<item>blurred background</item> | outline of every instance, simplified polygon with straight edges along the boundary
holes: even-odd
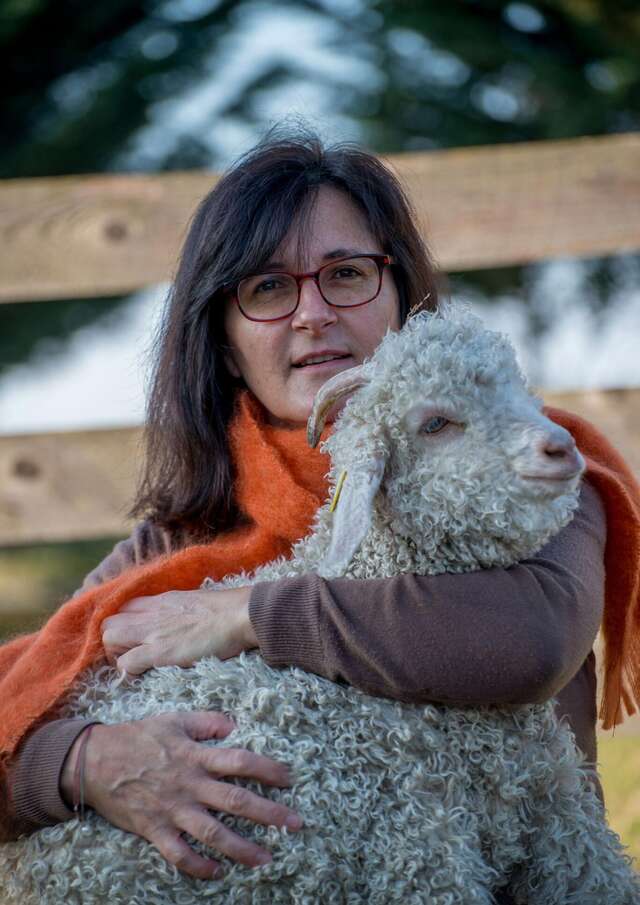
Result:
[[[640,5],[637,0],[548,0],[526,3],[491,0],[299,0],[274,4],[249,0],[120,0],[101,3],[67,0],[0,0],[0,51],[2,56],[0,177],[7,179],[113,172],[222,169],[257,140],[273,122],[302,117],[328,141],[354,140],[381,154],[640,131]],[[122,297],[0,304],[0,435],[140,424],[143,417],[145,360],[166,287],[162,285]],[[533,265],[450,274],[451,295],[471,302],[490,323],[510,333],[533,383],[555,389],[640,386],[640,254],[623,254],[595,259],[558,259]],[[116,537],[75,543],[0,549],[0,636],[34,627],[79,585],[85,573],[111,549]],[[601,747],[610,808],[615,805],[619,828],[640,854],[640,753],[635,739],[621,737]]]

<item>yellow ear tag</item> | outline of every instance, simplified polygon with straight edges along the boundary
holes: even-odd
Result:
[[[329,510],[332,514],[337,506],[339,500],[343,485],[347,475],[347,471],[343,470],[339,478]]]

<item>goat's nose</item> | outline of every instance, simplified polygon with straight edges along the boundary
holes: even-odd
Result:
[[[560,461],[575,456],[576,450],[575,442],[572,436],[567,433],[566,435],[553,433],[545,435],[538,443],[538,452],[544,456],[556,461]]]
[[[582,469],[584,462],[576,447],[574,439],[570,433],[562,428],[557,427],[553,430],[546,432],[539,438],[535,448],[538,460],[549,473],[559,477],[574,475]]]

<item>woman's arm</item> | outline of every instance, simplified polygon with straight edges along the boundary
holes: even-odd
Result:
[[[70,819],[74,814],[61,797],[59,783],[62,766],[75,740],[90,723],[82,720],[62,719],[45,723],[27,737],[18,749],[0,782],[3,802],[0,811],[0,841],[7,841],[32,832],[44,826]]]
[[[526,703],[551,698],[575,675],[572,708],[593,711],[593,666],[583,670],[602,616],[604,575],[603,558],[606,530],[604,509],[594,488],[584,483],[580,507],[572,522],[535,557],[512,568],[430,577],[405,575],[390,579],[357,581],[350,579],[322,580],[312,574],[254,586],[248,610],[264,659],[273,666],[296,665],[336,681],[343,681],[376,695],[408,701],[435,701],[469,703]],[[129,566],[177,548],[185,541],[144,522],[129,540],[121,542],[86,580],[85,587],[106,580]],[[28,787],[16,788],[14,800],[51,800],[52,788],[45,789],[32,772]],[[30,757],[51,758],[40,729],[24,745]],[[65,755],[56,748],[57,762],[50,758],[49,776],[60,774]],[[60,797],[57,808],[66,807]]]
[[[579,670],[590,651],[602,617],[604,594],[604,548],[607,534],[604,509],[595,488],[585,482],[576,517],[535,556],[512,567],[426,577],[407,574],[385,579],[325,579],[309,574],[259,584],[250,589],[249,604],[242,616],[247,623],[245,647],[257,643],[265,660],[272,666],[294,665],[336,681],[343,681],[373,694],[408,701],[436,701],[473,704],[521,704],[545,700],[556,694]],[[173,592],[135,601],[105,622],[105,641],[114,655],[142,644],[153,654],[149,633],[162,635],[164,623],[170,624],[172,637],[179,635],[179,620],[194,621],[197,611],[209,634],[231,618],[222,598],[239,592]],[[235,652],[211,651],[224,658]],[[110,556],[101,568],[109,566]]]
[[[242,591],[174,592],[136,600],[105,622],[104,642],[108,650],[135,673],[164,662],[186,664],[200,657],[203,636],[214,654],[223,658],[236,655],[224,638],[232,627],[244,647],[259,645],[263,658],[273,666],[295,665],[335,681],[343,681],[376,695],[417,702],[434,701],[474,704],[520,704],[545,700],[557,693],[580,669],[591,649],[602,615],[604,592],[604,554],[606,523],[603,507],[595,489],[586,482],[575,518],[534,557],[513,567],[425,577],[408,574],[377,580],[336,579],[328,581],[311,574],[257,584],[241,599],[225,603],[226,597]],[[200,619],[203,631],[194,633],[189,626]],[[187,648],[195,643],[192,660]]]
[[[590,651],[602,617],[604,593],[604,552],[606,525],[603,506],[595,490],[587,483],[582,490],[580,507],[571,523],[555,536],[538,555],[513,567],[425,577],[407,574],[388,579],[370,580],[337,579],[326,581],[313,574],[258,585],[252,589],[249,612],[263,657],[271,666],[294,665],[336,681],[343,681],[376,695],[408,701],[435,701],[474,704],[519,704],[548,700],[577,673]]]

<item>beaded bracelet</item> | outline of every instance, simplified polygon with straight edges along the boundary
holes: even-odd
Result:
[[[73,810],[79,822],[83,822],[85,818],[84,784],[85,772],[86,750],[87,744],[92,730],[95,724],[91,724],[84,732],[81,740],[74,771],[73,794]]]

